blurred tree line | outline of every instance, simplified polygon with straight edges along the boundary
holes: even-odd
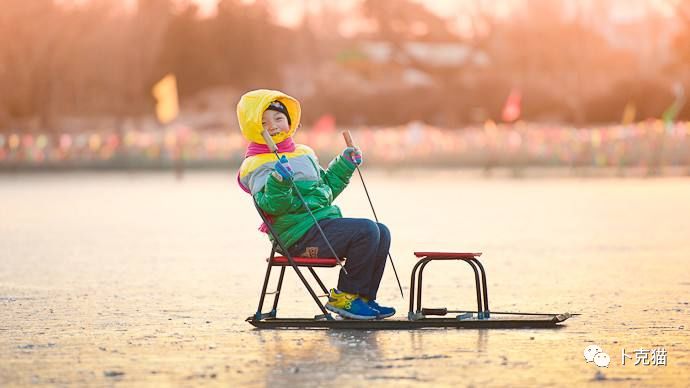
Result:
[[[107,117],[124,118],[152,114],[154,103],[150,93],[151,85],[168,73],[176,74],[181,101],[192,101],[208,89],[227,88],[235,98],[248,89],[261,87],[280,88],[302,99],[307,106],[303,120],[309,125],[324,113],[334,114],[340,124],[392,125],[418,120],[449,128],[487,119],[499,120],[505,99],[512,89],[522,93],[522,119],[576,123],[619,122],[625,105],[634,103],[638,119],[657,117],[673,102],[672,85],[679,83],[690,88],[690,0],[674,1],[677,29],[672,40],[672,57],[664,64],[645,72],[638,51],[613,46],[598,27],[609,22],[577,10],[564,13],[563,2],[548,0],[523,0],[509,18],[500,18],[491,12],[491,2],[477,1],[458,15],[468,21],[469,31],[457,32],[449,18],[440,17],[417,2],[406,0],[362,0],[355,11],[368,27],[347,38],[339,31],[339,22],[345,17],[324,1],[318,13],[307,13],[296,29],[274,23],[275,5],[265,0],[248,3],[238,0],[221,0],[214,16],[202,18],[193,2],[164,0],[138,0],[135,10],[127,9],[119,1],[105,0],[76,1],[72,0],[3,0],[0,16],[0,129],[34,127],[53,129],[63,117]],[[430,60],[428,50],[445,46],[462,53],[462,58],[448,62]],[[234,101],[227,100],[219,114],[234,116]],[[384,56],[376,61],[368,47],[379,47]],[[690,107],[686,104],[678,118],[690,119]],[[201,112],[208,108],[203,102],[193,106]]]

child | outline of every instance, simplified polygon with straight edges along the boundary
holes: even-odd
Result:
[[[260,89],[243,94],[237,106],[237,114],[242,134],[250,143],[238,175],[238,180],[241,187],[252,195],[259,206],[271,219],[271,224],[291,255],[301,257],[333,257],[332,252],[296,193],[294,187],[298,189],[339,258],[347,258],[345,265],[347,275],[341,270],[337,289],[331,289],[326,309],[347,318],[358,319],[381,319],[395,315],[395,308],[378,305],[376,301],[378,288],[381,281],[391,240],[389,230],[385,225],[366,219],[343,218],[339,208],[331,203],[348,184],[357,164],[361,164],[362,154],[358,148],[348,147],[331,162],[327,170],[322,169],[313,150],[304,145],[294,143],[292,137],[300,125],[301,109],[297,100],[279,91]],[[261,134],[266,129],[276,144],[282,161],[278,162],[276,156],[269,150]]]

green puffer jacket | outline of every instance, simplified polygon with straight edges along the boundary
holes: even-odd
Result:
[[[272,225],[286,247],[290,247],[310,229],[314,226],[314,221],[305,209],[292,184],[288,181],[280,181],[269,175],[263,190],[256,193],[254,197],[260,208],[273,218]],[[326,171],[312,161],[314,171],[319,177],[315,180],[295,180],[294,183],[317,220],[343,217],[340,209],[331,203],[347,185],[355,169],[354,165],[339,155],[330,164]],[[295,171],[295,163],[291,162]]]

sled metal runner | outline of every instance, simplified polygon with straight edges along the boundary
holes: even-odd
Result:
[[[412,330],[428,328],[497,329],[540,328],[554,328],[575,314],[563,313],[540,313],[494,312],[489,310],[486,274],[484,268],[478,259],[481,253],[435,252],[414,252],[418,260],[412,271],[410,289],[410,300],[407,318],[392,318],[380,320],[359,320],[343,319],[327,311],[318,297],[327,297],[328,291],[316,272],[315,268],[332,268],[338,265],[337,258],[294,257],[287,252],[267,218],[255,202],[256,207],[274,239],[257,310],[253,316],[248,317],[246,321],[259,329],[311,329]],[[477,303],[477,311],[451,310],[444,308],[422,308],[423,275],[425,267],[432,262],[447,262],[449,261],[463,261],[471,267],[474,275]],[[276,316],[285,273],[287,267],[292,267],[322,313],[312,318],[284,318]],[[324,295],[317,295],[300,269],[305,267],[317,283]],[[280,270],[276,291],[267,292],[272,270],[276,267]],[[267,295],[274,295],[272,308],[268,313],[262,310]],[[284,255],[278,257],[279,252]]]
[[[531,316],[522,316],[502,317],[494,315],[488,319],[426,318],[413,320],[398,318],[392,318],[381,320],[320,319],[296,318],[270,318],[256,321],[251,317],[246,320],[254,326],[261,329],[342,329],[365,330],[412,330],[430,328],[486,329],[557,328],[558,324],[568,319],[571,315],[566,313],[557,315],[545,315],[537,317]]]

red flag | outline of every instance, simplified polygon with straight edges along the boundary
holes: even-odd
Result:
[[[319,118],[313,125],[312,130],[317,133],[332,132],[336,130],[335,119],[334,115],[329,114],[325,114]]]
[[[507,99],[502,112],[502,118],[504,122],[512,122],[516,120],[520,117],[521,113],[521,94],[519,90],[513,89]]]

